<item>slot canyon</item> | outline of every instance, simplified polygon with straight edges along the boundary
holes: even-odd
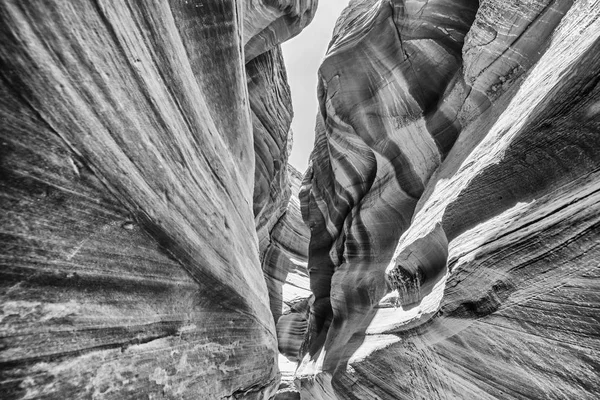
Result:
[[[0,0],[0,399],[261,399],[289,400],[438,399],[600,399],[600,0],[351,0],[337,18],[331,37],[313,39],[329,42],[317,74],[314,145],[304,172],[288,163],[293,142],[302,141],[303,133],[291,129],[294,112],[282,44],[305,31],[319,8],[318,0]]]

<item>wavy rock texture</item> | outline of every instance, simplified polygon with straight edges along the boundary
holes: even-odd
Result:
[[[271,235],[276,224],[283,216],[286,211],[291,194],[288,173],[286,168],[291,140],[291,132],[290,127],[293,114],[290,93],[280,48],[276,47],[247,63],[246,68],[253,128],[255,160],[253,207],[255,222],[259,243],[259,256],[264,265],[264,256],[271,244]]]
[[[318,0],[246,0],[241,5],[245,16],[242,30],[245,49],[245,58],[247,62],[273,48],[279,44],[295,36],[312,21],[318,4]]]
[[[256,164],[254,182],[253,206],[259,245],[259,256],[269,292],[271,311],[276,323],[286,304],[296,299],[310,296],[306,267],[308,252],[309,229],[302,221],[298,196],[302,175],[287,163],[292,143],[292,133],[290,127],[293,114],[290,92],[280,47],[278,46],[247,63],[248,86],[252,116]]]
[[[282,377],[276,399],[280,400],[289,399],[297,399],[299,395],[293,382],[301,344],[304,338],[307,326],[307,314],[312,297],[309,288],[309,281],[306,268],[308,256],[308,244],[310,233],[308,228],[302,221],[298,196],[302,175],[292,167],[288,165],[288,174],[291,185],[291,196],[286,210],[282,217],[276,223],[270,235],[271,240],[263,256],[263,269],[269,290],[271,308],[276,324],[278,347],[280,352],[279,365]]]
[[[302,29],[314,12],[315,2],[154,1],[4,2],[0,5],[1,221],[2,229],[0,343],[0,391],[4,398],[267,398],[275,393],[278,381],[276,332],[263,273],[255,221],[270,221],[270,213],[285,208],[289,195],[285,166],[291,109],[277,43]],[[280,21],[294,23],[286,31]],[[244,58],[253,59],[246,70]]]
[[[288,164],[286,177],[289,177],[291,194],[285,211],[277,221],[270,232],[270,242],[262,256],[263,271],[269,288],[271,307],[275,321],[277,322],[282,313],[289,310],[289,305],[310,296],[307,269],[309,231],[308,227],[302,222],[298,195],[301,179],[301,174]]]
[[[306,353],[296,376],[303,398],[318,399],[478,398],[596,398],[599,360],[598,284],[599,146],[600,3],[593,1],[480,2],[416,1],[353,1],[339,20],[320,72],[320,111],[312,160],[301,194],[304,219],[310,224],[309,273],[315,300],[311,308]]]
[[[310,375],[321,370],[333,372],[351,350],[347,345],[353,334],[365,328],[373,308],[386,289],[383,271],[391,259],[397,241],[408,226],[416,204],[429,178],[456,137],[458,130],[453,124],[459,104],[451,103],[438,108],[444,93],[457,85],[463,39],[475,17],[478,2],[449,5],[439,1],[406,3],[396,2],[355,1],[351,3],[338,22],[326,57],[319,71],[319,97],[321,109],[317,121],[315,147],[301,193],[304,217],[311,229],[309,256],[310,285],[315,297],[309,324],[309,355],[318,365],[304,365],[302,374]],[[317,359],[323,344],[329,357]]]
[[[246,68],[253,128],[255,158],[256,162],[254,181],[253,208],[259,243],[259,253],[263,271],[269,291],[271,310],[276,322],[283,311],[284,304],[296,298],[309,296],[306,269],[309,232],[301,217],[298,195],[302,175],[287,163],[292,143],[291,123],[293,114],[290,90],[280,47],[277,46],[246,63]],[[316,2],[304,3],[300,2],[292,8],[292,16],[297,14],[301,9],[305,18],[314,14]],[[283,4],[278,6],[283,9],[291,6]],[[284,290],[287,280],[290,290]],[[302,27],[310,21],[304,21]],[[287,20],[293,17],[286,16]]]

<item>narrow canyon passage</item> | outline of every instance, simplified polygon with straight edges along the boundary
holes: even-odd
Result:
[[[600,0],[353,0],[334,6],[313,0],[7,1],[0,2],[0,243],[0,399],[595,399],[600,393]],[[305,147],[312,124],[293,125],[294,71],[315,75],[314,141],[305,172],[290,166],[292,145]],[[309,71],[308,54],[292,55],[280,46],[295,37],[328,43],[317,70]],[[326,38],[317,28],[323,11],[336,9],[336,23]],[[289,68],[288,54],[302,69]]]

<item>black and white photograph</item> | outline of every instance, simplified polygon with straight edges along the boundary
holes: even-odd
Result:
[[[600,0],[0,0],[0,400],[600,400]]]

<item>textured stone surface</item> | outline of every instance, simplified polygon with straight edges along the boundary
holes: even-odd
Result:
[[[275,326],[261,266],[255,221],[269,221],[271,212],[285,209],[290,193],[285,172],[291,111],[278,43],[296,33],[309,21],[317,2],[197,1],[3,2],[0,6],[0,165],[2,246],[0,276],[0,392],[3,398],[268,398],[275,392],[279,380]],[[244,59],[250,53],[252,61],[246,70]],[[279,30],[288,21],[292,26],[285,32]],[[256,37],[267,44],[258,47]]]
[[[408,226],[417,202],[429,178],[455,139],[459,129],[452,122],[461,103],[451,102],[438,107],[446,92],[457,86],[463,40],[475,16],[477,2],[455,3],[451,6],[440,1],[418,2],[399,2],[353,1],[338,21],[328,52],[319,71],[319,99],[321,108],[317,120],[315,145],[301,195],[304,218],[311,230],[309,257],[310,285],[315,297],[309,323],[308,349],[310,361],[301,369],[308,377],[322,369],[333,372],[344,356],[353,353],[347,345],[353,334],[362,329],[386,287],[382,272],[389,262],[399,237]],[[323,345],[328,349],[326,358],[318,358]]]
[[[280,48],[278,47],[255,58],[246,65],[253,129],[255,161],[253,207],[261,250],[263,254],[265,246],[263,242],[267,239],[274,225],[281,217],[287,206],[290,193],[288,174],[286,168],[291,137],[290,126],[293,114],[290,93]]]
[[[309,289],[309,280],[306,268],[308,256],[308,242],[310,234],[308,227],[302,221],[298,196],[301,179],[301,174],[292,167],[288,165],[288,174],[291,185],[291,196],[286,210],[282,217],[278,220],[271,232],[270,241],[263,258],[263,269],[269,290],[272,313],[277,324],[276,329],[280,354],[279,365],[282,377],[276,399],[280,400],[298,398],[298,393],[293,382],[293,378],[300,350],[307,328],[308,313],[313,298]]]
[[[477,2],[354,1],[341,17],[320,73],[320,118],[312,163],[301,194],[304,217],[311,227],[309,270],[315,301],[311,311],[306,354],[295,377],[305,399],[500,398],[598,398],[600,320],[598,314],[598,289],[599,142],[600,3],[593,1],[557,2],[512,2],[482,1],[477,10]],[[460,5],[477,12],[475,19],[456,21]],[[394,42],[384,32],[398,30]],[[452,55],[445,65],[438,54]]]
[[[340,18],[319,75],[317,135],[310,166],[301,184],[299,172],[287,167],[293,113],[279,43],[296,34],[313,18],[316,0],[154,1],[144,2],[4,2],[0,4],[0,243],[0,392],[3,398],[221,398],[276,399],[597,398],[600,372],[599,268],[600,184],[600,4],[597,0],[551,1],[354,0]]]
[[[269,293],[271,297],[271,307],[276,323],[281,313],[289,309],[289,305],[310,296],[307,269],[309,230],[301,218],[298,194],[302,175],[291,166],[288,166],[286,176],[289,177],[291,195],[284,213],[277,221],[270,232],[270,242],[262,256],[263,271],[269,287]]]
[[[242,31],[245,50],[245,58],[248,62],[255,57],[266,52],[281,43],[295,36],[312,21],[318,4],[318,0],[247,0],[240,3],[245,17]]]

